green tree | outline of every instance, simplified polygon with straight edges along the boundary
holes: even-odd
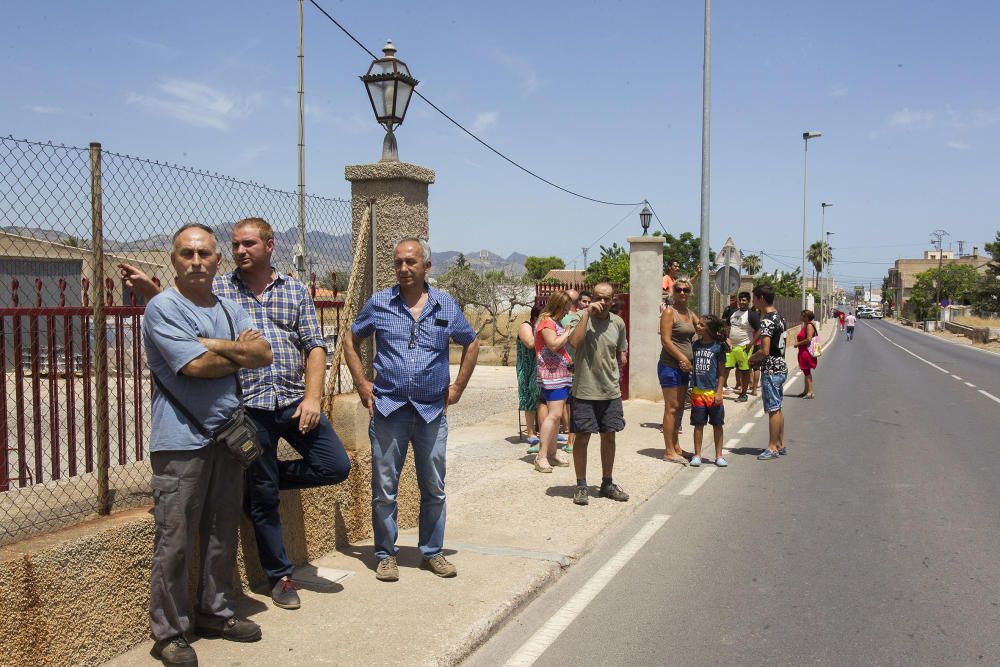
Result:
[[[754,287],[764,284],[768,284],[772,286],[776,295],[790,297],[801,297],[802,293],[801,286],[801,270],[797,266],[793,271],[787,272],[776,270],[772,273],[763,272],[754,281]]]
[[[565,269],[565,262],[560,258],[553,256],[544,257],[536,256],[530,256],[525,259],[524,264],[528,277],[536,281],[543,280],[550,270],[559,269]]]
[[[991,260],[987,263],[986,272],[978,277],[975,292],[975,298],[976,312],[982,315],[1000,313],[1000,231],[998,231],[994,241],[985,243],[985,251],[991,255]]]
[[[456,301],[462,310],[476,301],[476,294],[480,288],[481,276],[472,269],[463,254],[459,254],[452,266],[438,279],[438,286],[448,292]]]
[[[832,260],[832,255],[830,245],[824,241],[816,241],[810,245],[807,254],[807,258],[814,268],[814,286],[818,281],[818,275],[822,270],[824,266],[829,264]]]
[[[629,252],[615,242],[610,247],[601,246],[601,254],[599,259],[590,263],[585,272],[585,278],[588,283],[607,282],[620,285],[622,290],[627,292],[629,288],[630,272]]]
[[[663,236],[665,240],[663,252],[663,267],[665,272],[671,262],[676,261],[680,264],[680,275],[693,276],[700,259],[700,239],[689,232],[684,232],[676,237],[670,234],[657,231],[653,236]],[[715,268],[716,252],[709,250],[710,268]]]
[[[939,279],[941,300],[947,299],[951,304],[970,303],[975,298],[979,276],[973,267],[966,265],[949,264],[940,269],[936,268],[917,274],[910,302],[915,310],[915,318],[920,319],[934,318],[937,314],[939,305],[937,301]]]
[[[741,264],[743,270],[747,272],[752,277],[756,275],[762,268],[763,263],[760,254],[751,254],[744,257]]]

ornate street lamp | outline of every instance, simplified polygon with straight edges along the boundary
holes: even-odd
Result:
[[[644,206],[643,210],[640,213],[640,220],[643,231],[643,236],[648,235],[648,229],[650,225],[652,214],[648,206]]]
[[[373,61],[366,75],[360,77],[365,84],[372,107],[378,123],[385,127],[386,133],[383,145],[382,161],[399,161],[397,144],[394,135],[394,128],[402,124],[414,89],[419,82],[411,76],[407,65],[395,57],[396,49],[389,39],[383,50],[384,56]]]

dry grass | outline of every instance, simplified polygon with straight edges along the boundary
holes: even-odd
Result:
[[[517,328],[521,323],[526,321],[530,313],[526,310],[520,313],[515,313],[510,319],[505,314],[501,314],[497,323],[489,323],[480,331],[479,338],[482,344],[492,344],[494,333],[496,333],[497,344],[502,344],[504,339],[504,333],[509,331],[512,338],[516,336]],[[487,313],[478,309],[468,308],[465,314],[471,326],[478,331],[482,325],[490,317]]]
[[[996,328],[1000,327],[1000,318],[987,318],[968,316],[955,318],[955,323],[962,325],[977,328],[993,327]]]

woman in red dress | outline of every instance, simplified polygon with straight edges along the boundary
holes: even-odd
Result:
[[[811,310],[807,309],[802,311],[801,317],[802,323],[795,345],[798,351],[798,364],[805,379],[805,390],[798,396],[808,399],[814,398],[814,379],[811,372],[817,367],[817,359],[810,353],[810,345],[812,338],[818,335],[814,322],[815,316]]]

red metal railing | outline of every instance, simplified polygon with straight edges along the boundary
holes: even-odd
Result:
[[[23,487],[94,472],[97,460],[95,448],[95,400],[93,368],[93,308],[89,302],[90,282],[81,278],[82,306],[66,306],[68,281],[58,279],[58,306],[43,306],[43,280],[35,279],[33,305],[21,305],[19,280],[12,280],[10,306],[0,308],[0,366],[4,371],[4,380],[0,384],[0,404],[5,410],[0,422],[0,492],[8,491],[12,485]],[[115,282],[108,277],[103,294],[108,332],[110,391],[108,413],[112,429],[110,465],[124,466],[145,459],[152,380],[145,371],[141,326],[145,306],[137,304],[133,293],[129,305],[114,305]],[[315,275],[311,287],[323,332],[331,331],[334,343],[343,323],[342,304],[335,289],[316,298]],[[341,391],[339,373],[336,390]]]

